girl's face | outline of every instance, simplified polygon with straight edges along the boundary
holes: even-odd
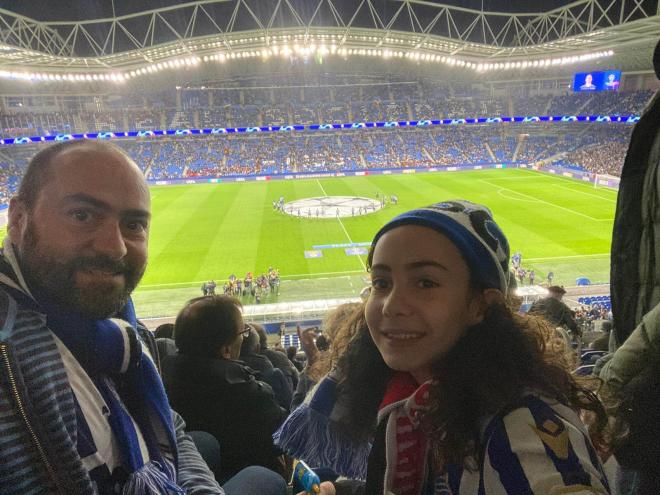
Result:
[[[465,332],[468,327],[482,321],[485,305],[483,297],[471,291],[469,269],[455,245],[445,236],[429,228],[415,225],[405,225],[386,232],[379,240],[374,250],[371,269],[372,287],[365,311],[366,319],[372,338],[388,366],[394,370],[410,372],[420,384],[431,378],[432,365],[448,353]]]

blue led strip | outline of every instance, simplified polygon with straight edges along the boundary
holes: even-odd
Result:
[[[114,132],[81,133],[11,138],[0,139],[0,145],[34,144],[44,142],[55,142],[79,139],[117,139],[141,137],[181,136],[196,135],[213,135],[239,133],[277,132],[339,130],[373,128],[420,127],[447,125],[493,124],[504,123],[564,122],[608,122],[629,124],[636,123],[641,117],[637,115],[564,115],[562,116],[533,116],[461,118],[453,119],[376,122],[364,122],[333,124],[290,125],[276,126],[190,129],[150,130]]]

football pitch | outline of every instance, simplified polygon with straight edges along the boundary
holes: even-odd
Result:
[[[282,281],[279,295],[267,295],[262,303],[356,296],[366,284],[365,255],[347,254],[346,248],[329,245],[369,242],[380,226],[399,213],[440,201],[461,198],[487,205],[509,239],[512,252],[521,251],[525,270],[535,269],[537,283],[543,281],[548,271],[553,270],[557,284],[574,285],[577,277],[587,277],[594,283],[609,283],[609,255],[617,192],[562,177],[520,169],[493,170],[292,180],[261,181],[152,187],[153,216],[149,250],[149,266],[134,298],[141,317],[174,315],[187,299],[201,294],[200,287],[205,280],[215,279],[220,289],[230,274],[242,279],[249,270],[256,275],[266,272],[271,266],[279,269]],[[398,205],[387,203],[383,209],[366,214],[346,217],[316,218],[313,209],[310,218],[304,209],[299,217],[276,211],[271,204],[282,196],[287,201],[332,196],[375,197],[398,195]],[[243,304],[253,304],[252,297],[244,297]],[[305,251],[315,251],[315,257],[305,257]]]

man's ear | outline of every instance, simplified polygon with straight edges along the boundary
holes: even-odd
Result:
[[[482,322],[489,307],[495,304],[504,303],[505,299],[501,291],[493,288],[488,288],[475,295],[470,303],[470,308],[471,324],[477,324]]]
[[[28,224],[28,211],[24,202],[17,197],[13,196],[10,201],[8,215],[8,226],[7,233],[13,244],[20,244],[22,240]]]

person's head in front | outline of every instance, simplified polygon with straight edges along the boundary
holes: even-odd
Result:
[[[228,479],[247,467],[256,465],[265,467],[277,472],[283,472],[278,459],[279,452],[273,446],[272,433],[286,416],[286,412],[278,403],[271,386],[257,379],[254,371],[238,358],[245,338],[250,338],[251,328],[243,322],[241,301],[231,296],[217,295],[199,297],[188,301],[176,317],[174,335],[179,354],[163,359],[163,379],[172,407],[180,413],[190,428],[211,433],[221,444],[220,479]],[[255,334],[254,343],[259,344]]]
[[[566,293],[565,287],[561,286],[551,286],[549,287],[548,288],[548,296],[553,298],[559,301],[561,301]]]
[[[107,143],[84,141],[73,141],[55,145],[41,151],[31,160],[17,195],[10,201],[8,235],[26,285],[37,301],[55,305],[93,319],[105,318],[115,314],[124,307],[145,271],[150,217],[150,196],[146,182],[139,168],[121,149]]]
[[[244,323],[242,315],[242,306],[239,300],[231,296],[219,295],[217,296],[203,296],[190,300],[179,313],[176,318],[174,334],[177,347],[182,355],[231,360],[235,360],[239,357],[244,338],[249,335],[250,330]]]

